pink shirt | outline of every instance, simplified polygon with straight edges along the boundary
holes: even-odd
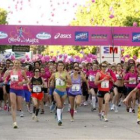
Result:
[[[97,84],[96,86],[94,82],[95,81],[95,77],[98,71],[89,70],[87,73],[88,79],[89,87],[93,88],[97,88]]]
[[[138,79],[137,73],[130,73],[130,72],[126,74],[124,78],[126,80],[133,80],[133,82],[129,82],[125,85],[128,87],[130,87],[135,88],[137,84],[137,77]]]
[[[21,90],[23,89],[23,85],[18,85],[18,83],[23,81],[22,72],[20,69],[17,74],[14,74],[12,70],[10,73],[10,77],[11,81],[10,88],[14,89]]]

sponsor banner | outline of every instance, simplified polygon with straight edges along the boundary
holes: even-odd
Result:
[[[83,26],[33,26],[26,26],[22,25],[18,26],[14,25],[0,25],[0,45],[26,45],[24,46],[31,45],[101,45],[101,46],[105,45],[126,46],[139,46],[140,44],[140,28],[136,27],[93,27],[87,26],[89,27]]]
[[[30,46],[17,46],[13,45],[12,47],[12,51],[15,52],[29,52],[30,50]]]
[[[118,46],[140,46],[140,28],[138,27],[113,27],[112,31],[113,37],[112,42],[113,40],[113,45]]]

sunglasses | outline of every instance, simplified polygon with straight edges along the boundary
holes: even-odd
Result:
[[[79,71],[79,69],[74,69],[75,71]]]
[[[38,72],[40,71],[36,71],[34,72]]]
[[[102,65],[102,67],[106,68],[108,66]]]

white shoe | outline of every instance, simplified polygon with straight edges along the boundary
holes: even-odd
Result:
[[[88,102],[86,100],[84,103],[84,106],[87,106],[88,104]]]
[[[68,108],[68,112],[70,112],[71,105],[69,103]]]
[[[20,117],[24,117],[24,112],[22,111],[20,111]]]
[[[113,111],[115,109],[115,105],[113,104],[111,107],[111,111]]]
[[[77,110],[74,110],[74,113],[77,113]]]
[[[74,122],[74,118],[71,117],[71,122]]]
[[[39,122],[38,118],[39,117],[35,116],[35,121],[38,122]]]
[[[107,122],[108,122],[108,120],[106,116],[104,116],[104,121]]]
[[[13,126],[14,129],[18,128],[16,121],[15,123],[14,121]]]
[[[115,104],[115,113],[118,113],[118,108]]]
[[[35,118],[35,114],[33,112],[32,116],[32,120],[36,119]]]
[[[132,113],[132,108],[129,108],[129,113]]]

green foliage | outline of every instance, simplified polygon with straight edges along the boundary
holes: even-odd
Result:
[[[80,6],[76,14],[76,19],[72,21],[71,25],[78,26],[129,26],[127,25],[132,26],[133,24],[131,23],[135,22],[138,22],[139,25],[140,21],[140,10],[139,6],[140,0],[112,0],[97,0],[94,3],[90,0],[83,6]],[[112,15],[115,17],[110,18],[110,15]]]
[[[80,6],[77,11],[76,14],[76,19],[71,22],[71,26],[133,26],[133,22],[137,22],[138,27],[140,24],[140,7],[139,9],[140,0],[96,0],[93,4],[92,0],[89,0],[84,6]],[[134,56],[135,55],[140,57],[140,47],[125,47],[124,51],[125,50],[123,55],[129,54],[132,56]],[[111,16],[113,17],[110,17]]]
[[[0,8],[0,24],[5,25],[3,24],[7,24],[6,17],[7,19],[7,12],[3,9]],[[10,49],[11,49],[11,46],[2,45],[1,47],[0,45],[0,53],[3,53],[5,51],[3,50]]]
[[[7,19],[7,12],[3,9],[0,8],[0,24],[7,24],[6,17]]]

